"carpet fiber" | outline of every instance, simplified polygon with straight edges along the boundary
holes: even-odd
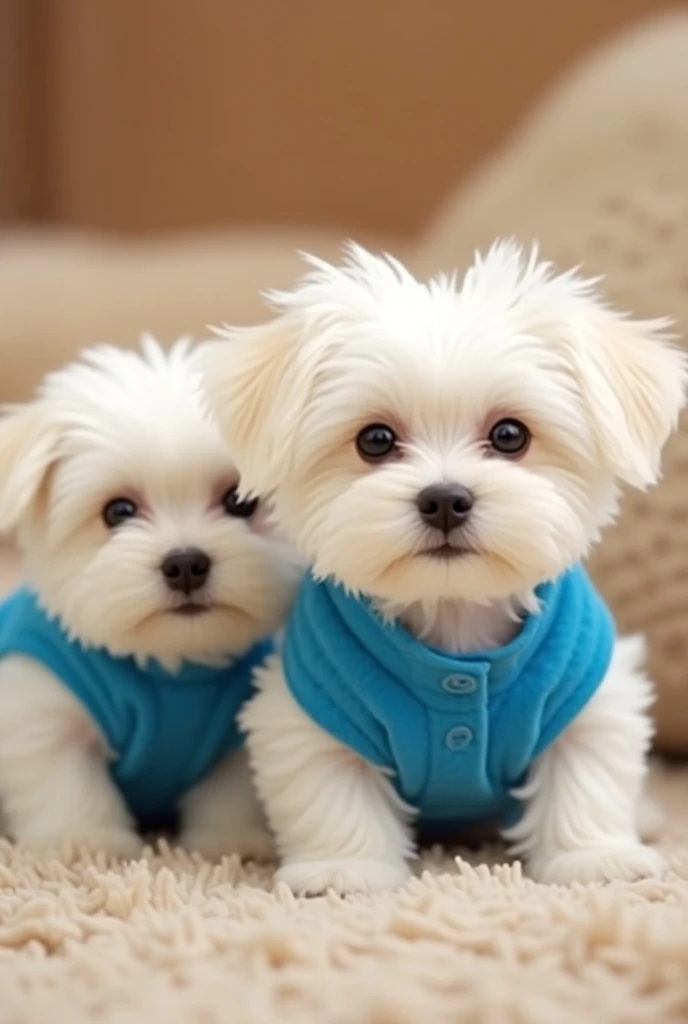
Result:
[[[564,889],[537,885],[523,877],[519,865],[499,866],[500,849],[457,861],[437,849],[425,854],[417,877],[397,893],[371,898],[296,900],[284,887],[271,894],[271,871],[228,858],[216,866],[163,845],[146,860],[123,865],[65,851],[59,859],[35,856],[0,841],[0,1024],[76,1024],[99,1021],[131,1024],[240,1022],[244,1024],[442,1024],[452,1021],[533,1024],[653,1022],[661,1024],[688,1020],[688,769],[661,769],[654,772],[653,789],[668,813],[660,844],[670,857],[672,872],[665,880]]]

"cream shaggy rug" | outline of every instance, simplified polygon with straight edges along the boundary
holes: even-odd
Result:
[[[272,894],[270,871],[227,858],[217,866],[164,845],[143,861],[121,865],[65,851],[59,859],[33,856],[0,841],[0,1024],[77,1024],[98,1021],[115,1024],[223,1024],[331,1024],[483,1024],[633,1024],[638,1021],[665,1024],[688,1020],[688,768],[656,770],[652,786],[668,813],[660,844],[670,856],[672,871],[667,880],[569,889],[539,886],[524,878],[518,865],[499,865],[499,849],[456,862],[440,849],[427,852],[414,879],[399,893],[370,898],[296,900],[284,887]]]

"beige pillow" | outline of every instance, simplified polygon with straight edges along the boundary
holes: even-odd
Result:
[[[564,267],[582,263],[586,274],[605,274],[605,288],[613,303],[640,316],[671,315],[677,319],[682,343],[688,349],[688,13],[675,13],[642,26],[599,51],[556,86],[507,146],[448,201],[421,242],[413,265],[421,274],[465,263],[474,248],[487,246],[497,235],[514,235],[526,243],[538,238],[544,254]],[[663,749],[688,752],[688,416],[666,450],[664,483],[646,495],[628,495],[619,525],[608,533],[593,561],[593,573],[614,608],[622,631],[644,631],[651,645],[649,667],[658,684],[658,741]]]
[[[146,329],[167,343],[188,332],[197,338],[207,336],[207,325],[223,322],[251,323],[267,315],[261,295],[263,289],[288,287],[305,269],[296,249],[309,250],[329,259],[339,258],[341,241],[339,233],[297,228],[289,230],[255,230],[160,236],[155,239],[119,240],[60,230],[5,232],[0,237],[0,403],[28,397],[44,373],[64,363],[85,346],[99,342],[132,345]],[[398,248],[392,240],[382,243]]]

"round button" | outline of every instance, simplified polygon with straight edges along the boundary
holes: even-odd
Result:
[[[461,694],[463,695],[472,693],[477,689],[477,684],[474,678],[468,675],[456,674],[445,676],[441,684],[443,690],[449,694]]]
[[[467,726],[456,726],[449,730],[445,736],[445,744],[448,749],[454,751],[462,750],[469,746],[472,742],[474,737],[473,731]]]

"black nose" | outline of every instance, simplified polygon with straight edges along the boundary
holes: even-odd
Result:
[[[208,577],[211,566],[211,560],[202,550],[193,548],[171,550],[165,557],[162,563],[161,570],[168,587],[174,591],[179,591],[188,594],[204,585]]]
[[[473,494],[466,488],[458,484],[439,484],[429,486],[421,491],[417,498],[417,507],[422,519],[427,525],[443,531],[446,534],[465,523],[469,516],[474,503]]]

